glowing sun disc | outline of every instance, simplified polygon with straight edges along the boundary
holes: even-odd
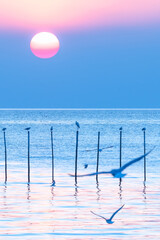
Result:
[[[57,37],[53,34],[49,32],[41,32],[37,34],[31,39],[30,46],[31,50],[34,55],[40,58],[50,58],[57,54],[57,53],[59,49],[59,41]]]

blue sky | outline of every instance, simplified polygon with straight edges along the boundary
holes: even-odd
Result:
[[[60,43],[60,51],[56,56],[50,59],[40,59],[34,56],[30,50],[30,40],[34,34],[33,31],[0,31],[0,61],[1,83],[0,108],[156,108],[160,107],[160,96],[159,92],[160,86],[160,32],[158,26],[139,27],[110,27],[93,28],[84,30],[61,32],[57,33]]]

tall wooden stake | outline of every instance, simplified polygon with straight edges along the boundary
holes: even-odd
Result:
[[[30,132],[28,129],[28,183],[30,183]]]
[[[55,183],[54,176],[54,155],[53,142],[53,128],[52,126],[50,130],[51,132],[51,143],[52,157],[52,185],[56,184]]]
[[[98,132],[98,137],[97,150],[97,160],[96,173],[98,173],[99,164],[99,153],[100,139],[100,132]],[[98,174],[96,176],[96,180],[98,183]]]
[[[30,183],[30,127],[24,129],[28,132],[28,183]]]
[[[146,154],[146,143],[145,134],[146,128],[144,128],[142,129],[144,136],[143,135],[144,139],[144,155]],[[144,183],[146,180],[146,156],[144,156],[144,179]]]
[[[78,140],[79,132],[77,129],[76,134],[76,146],[75,159],[75,182],[77,185],[77,166],[78,152]]]
[[[5,156],[5,184],[7,181],[7,150],[6,141],[6,137],[5,132],[6,128],[1,129],[3,130],[4,140]]]
[[[122,165],[122,127],[118,130],[120,130],[120,163],[119,161],[120,164],[120,168]]]

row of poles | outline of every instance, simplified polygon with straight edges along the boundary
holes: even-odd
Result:
[[[75,184],[77,184],[77,175],[78,157],[78,150],[79,132],[80,124],[76,121],[75,123],[77,127],[76,136],[76,141],[75,160]],[[51,154],[52,164],[51,162],[52,168],[52,186],[56,185],[55,184],[54,173],[54,167],[55,169],[54,162],[54,153],[53,134],[53,127],[50,128],[51,138]],[[6,128],[4,128],[2,129],[3,133],[4,143],[5,163],[5,184],[7,181],[7,153],[6,134]],[[30,128],[25,128],[26,132],[27,130],[28,140],[28,183],[30,183],[30,142]],[[96,169],[96,173],[98,173],[99,167],[99,162],[100,144],[100,130],[98,133],[97,153],[97,160]],[[120,132],[120,152],[119,163],[119,167],[123,166],[122,165],[122,128],[123,127],[119,128]],[[144,141],[144,154],[145,156],[146,150],[146,138],[145,134],[146,128],[143,128],[142,131],[143,131]],[[146,181],[146,157],[144,156],[144,181]],[[96,180],[98,183],[98,175],[96,175]]]
[[[75,184],[77,184],[77,170],[78,154],[78,142],[79,130],[80,126],[78,122],[76,122],[77,127],[76,136],[76,144],[75,161]],[[96,173],[98,173],[99,165],[99,161],[100,145],[100,132],[98,132],[98,136],[97,149],[97,158],[96,169]],[[123,131],[122,127],[119,128],[120,134],[120,147],[119,164],[120,169],[122,166],[122,129]],[[145,134],[146,128],[142,128],[144,141],[144,155],[146,154],[146,136]],[[146,181],[146,156],[144,156],[144,182]],[[96,174],[96,181],[98,184],[98,174]]]
[[[27,159],[28,159],[27,163],[28,167],[28,182],[29,184],[31,180],[30,175],[30,128],[25,128],[25,129],[27,132],[28,138],[28,142],[27,146],[28,150],[28,155]],[[54,156],[53,139],[53,127],[50,128],[51,136],[51,144],[52,160],[52,186],[56,185],[55,184],[54,173]],[[4,128],[2,129],[3,133],[4,143],[5,159],[5,183],[7,183],[7,152],[6,135],[6,128]]]

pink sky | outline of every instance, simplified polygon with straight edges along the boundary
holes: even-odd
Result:
[[[59,30],[64,30],[80,28],[85,28],[97,26],[108,26],[131,25],[151,25],[160,23],[160,0],[79,0],[81,1],[75,0],[0,0],[0,29],[16,29],[25,30],[25,29],[41,31],[42,30],[48,30],[54,29]]]

